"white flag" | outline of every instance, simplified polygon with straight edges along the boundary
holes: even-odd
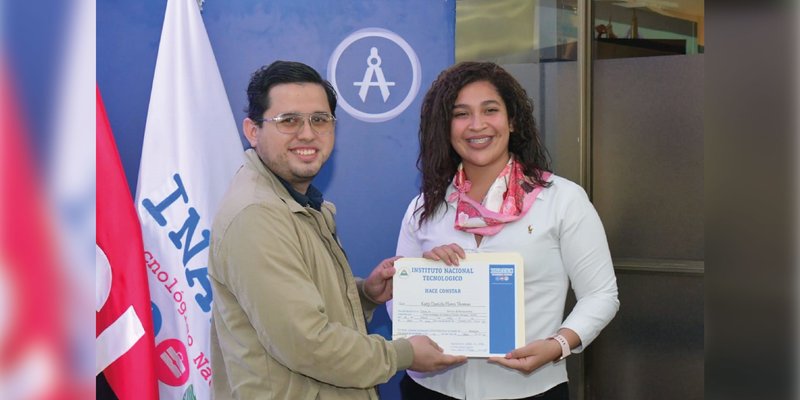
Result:
[[[230,106],[196,0],[168,0],[153,82],[146,124],[136,196],[136,207],[142,227],[151,298],[153,302],[153,321],[156,338],[156,371],[161,399],[209,399],[212,373],[209,355],[209,336],[212,298],[211,287],[207,273],[207,263],[211,221],[230,180],[243,161],[243,150]]]
[[[53,120],[58,122],[51,125],[47,169],[47,185],[54,212],[52,220],[58,240],[57,255],[60,267],[64,269],[65,275],[64,289],[68,297],[62,300],[63,311],[70,313],[68,340],[81,354],[90,354],[96,350],[94,316],[91,312],[95,303],[95,252],[91,244],[96,238],[96,151],[95,147],[96,115],[96,0],[70,2],[73,7],[67,7],[65,21],[67,28],[62,38],[63,57],[57,68],[56,83],[53,89],[54,99]],[[95,360],[91,357],[77,357],[69,372],[86,388],[94,388]]]

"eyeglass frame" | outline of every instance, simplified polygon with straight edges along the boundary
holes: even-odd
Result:
[[[326,135],[331,134],[334,132],[337,119],[333,114],[326,112],[314,112],[310,113],[290,112],[282,113],[270,118],[258,118],[253,120],[258,123],[269,122],[276,122],[276,129],[280,133],[288,135],[297,135],[304,127],[307,121],[313,132],[318,135]],[[320,116],[320,115],[331,118],[332,128],[330,132],[319,132],[310,121],[310,117],[315,116]],[[280,124],[278,124],[289,117],[302,117],[302,122],[295,132],[284,132],[279,128]]]

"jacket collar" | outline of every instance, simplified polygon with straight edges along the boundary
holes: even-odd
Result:
[[[264,178],[275,194],[289,207],[292,212],[299,213],[308,213],[308,210],[296,201],[274,173],[267,168],[254,149],[250,148],[245,151],[246,163]]]

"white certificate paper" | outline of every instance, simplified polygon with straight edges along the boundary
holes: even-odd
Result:
[[[420,258],[401,258],[394,262],[396,273],[394,277],[393,299],[392,334],[394,339],[426,334],[439,344],[447,354],[475,357],[501,356],[525,344],[524,291],[524,273],[522,256],[517,253],[468,253],[458,266],[448,266],[441,262]]]

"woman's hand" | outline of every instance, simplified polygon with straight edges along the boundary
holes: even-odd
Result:
[[[423,253],[423,257],[429,259],[436,261],[442,261],[449,266],[459,266],[459,258],[465,258],[465,252],[458,244],[452,243],[445,245],[439,246]]]
[[[554,339],[545,339],[532,342],[520,348],[513,350],[504,357],[490,357],[487,361],[517,370],[526,374],[530,374],[541,366],[558,359],[561,355],[561,347]]]

